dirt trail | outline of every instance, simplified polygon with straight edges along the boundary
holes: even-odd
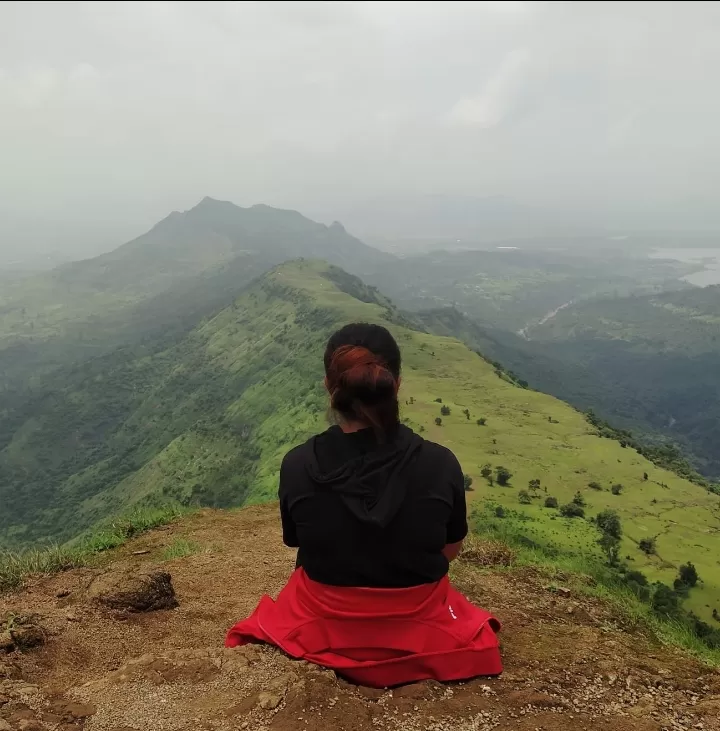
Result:
[[[423,731],[547,730],[646,731],[693,729],[720,731],[720,674],[657,644],[640,632],[622,626],[605,605],[566,591],[550,591],[547,579],[530,569],[477,569],[477,555],[457,564],[453,580],[474,600],[496,613],[504,623],[503,642],[506,671],[500,679],[484,679],[448,686],[428,682],[384,692],[350,686],[331,673],[288,658],[271,648],[221,649],[226,627],[250,612],[263,592],[276,594],[293,568],[294,553],[282,546],[275,506],[263,506],[236,512],[205,511],[179,523],[138,538],[116,552],[107,566],[73,571],[32,582],[20,593],[0,597],[0,616],[34,614],[47,639],[40,648],[0,655],[0,731],[153,731],[254,730]],[[98,576],[121,569],[139,571],[154,568],[170,571],[179,603],[176,609],[126,615],[104,608],[91,599],[89,587]],[[181,537],[199,544],[198,554],[163,562],[163,551]]]

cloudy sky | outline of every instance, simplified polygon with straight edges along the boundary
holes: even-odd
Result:
[[[262,201],[329,216],[369,197],[412,194],[505,195],[532,205],[609,217],[630,213],[649,226],[669,212],[704,217],[720,207],[720,4],[676,3],[374,2],[324,3],[24,3],[0,3],[0,246],[13,247],[20,242],[123,239],[175,209],[189,208],[206,194],[245,205]]]

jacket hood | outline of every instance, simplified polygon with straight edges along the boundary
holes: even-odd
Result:
[[[393,440],[385,444],[378,444],[370,429],[344,435],[337,427],[314,439],[312,446],[312,456],[306,468],[310,478],[318,488],[331,490],[340,495],[345,505],[358,520],[385,528],[396,515],[405,498],[412,474],[412,466],[422,446],[423,440],[410,429],[401,424]],[[358,440],[362,453],[343,460],[340,440],[349,439]]]

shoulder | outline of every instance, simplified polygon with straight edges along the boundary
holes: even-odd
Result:
[[[314,441],[318,436],[314,436],[304,442],[294,447],[287,452],[283,458],[281,466],[281,472],[289,468],[297,467],[299,464],[307,462],[308,458],[312,454]]]
[[[423,461],[429,465],[433,465],[437,469],[450,472],[461,470],[460,464],[455,454],[448,448],[444,446],[426,439],[422,438],[422,455]]]
[[[286,453],[282,461],[281,470],[288,468],[295,468],[302,464],[306,463],[312,459],[315,451],[315,447],[317,443],[321,443],[330,437],[333,427],[319,434],[314,435],[301,444],[295,446]]]

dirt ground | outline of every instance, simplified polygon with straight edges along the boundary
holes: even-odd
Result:
[[[294,566],[294,552],[282,546],[275,506],[261,506],[234,512],[204,511],[178,523],[143,535],[113,553],[110,563],[32,581],[19,593],[0,596],[0,618],[29,617],[43,631],[44,643],[37,647],[0,651],[0,731],[169,731],[194,730],[303,731],[308,729],[348,731],[484,731],[488,730],[647,731],[697,729],[720,731],[720,673],[660,645],[639,630],[624,626],[607,606],[562,588],[551,590],[545,577],[533,570],[478,568],[475,552],[454,567],[454,581],[471,599],[495,613],[503,623],[502,641],[506,672],[499,678],[448,685],[427,682],[385,692],[352,686],[325,670],[290,659],[270,647],[223,649],[224,632],[231,624],[250,613],[263,593],[277,594]],[[94,598],[92,587],[110,571],[142,572],[157,568],[170,572],[179,607],[128,615],[101,605]],[[191,556],[165,561],[163,552],[178,540],[189,540],[200,549]]]

